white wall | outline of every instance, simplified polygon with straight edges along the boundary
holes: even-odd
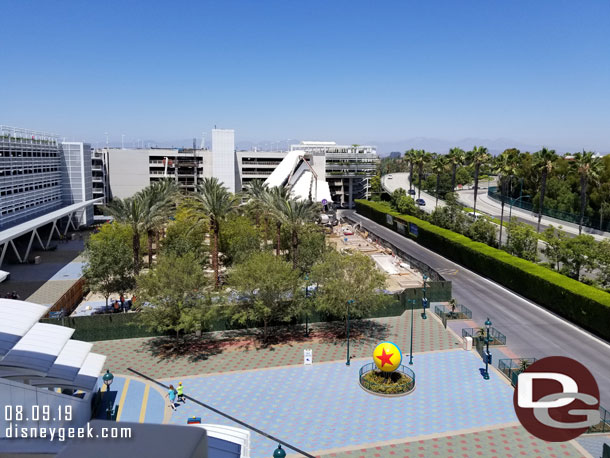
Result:
[[[234,130],[230,129],[212,129],[212,176],[216,177],[221,182],[232,192],[236,192],[240,187],[236,180],[237,171],[236,164],[235,141]]]

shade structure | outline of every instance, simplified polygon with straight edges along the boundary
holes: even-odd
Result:
[[[36,378],[29,381],[31,385],[39,386],[43,385],[52,386],[70,386],[74,381],[93,346],[92,343],[75,340],[69,340],[60,353],[45,377]]]
[[[4,357],[0,362],[0,367],[6,367],[22,369],[24,374],[39,375],[46,375],[50,369],[75,330],[71,328],[42,323],[36,323],[13,347]]]
[[[86,391],[92,391],[95,387],[106,360],[106,356],[94,353],[89,353],[87,356],[76,377],[72,384],[75,389],[80,389]]]
[[[23,301],[8,299],[0,299],[0,358],[6,355],[25,334],[47,313],[50,306],[37,304]]]

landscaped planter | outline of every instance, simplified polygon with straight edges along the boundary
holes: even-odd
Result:
[[[369,393],[376,395],[387,397],[394,397],[407,395],[414,391],[415,387],[415,374],[411,369],[401,364],[395,371],[387,373],[379,371],[374,363],[368,363],[361,368],[359,372],[359,383],[362,388]]]

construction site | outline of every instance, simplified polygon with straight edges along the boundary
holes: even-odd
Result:
[[[391,248],[384,246],[376,236],[347,223],[343,223],[333,228],[332,232],[328,237],[329,242],[340,252],[359,252],[368,256],[374,261],[378,269],[387,275],[386,290],[393,293],[398,293],[411,288],[422,288],[424,284],[423,274],[415,266],[411,265],[407,259],[403,259],[394,252]]]

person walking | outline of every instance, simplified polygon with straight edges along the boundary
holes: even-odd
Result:
[[[186,403],[186,400],[183,393],[183,386],[182,382],[179,382],[177,389],[177,401],[180,402]]]
[[[166,395],[167,396],[170,403],[170,406],[175,412],[176,408],[175,403],[177,390],[176,392],[174,386],[170,384],[168,392]]]

